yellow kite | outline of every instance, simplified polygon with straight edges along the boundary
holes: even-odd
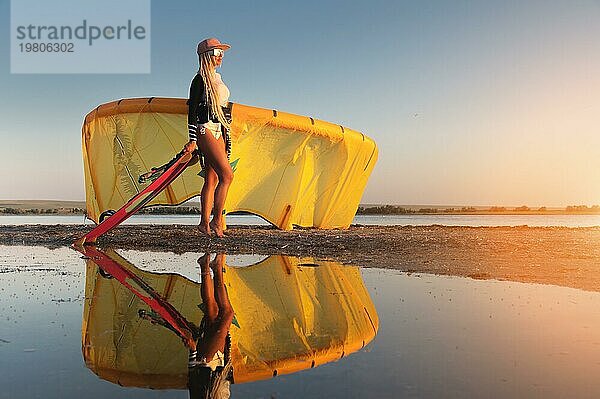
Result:
[[[296,226],[323,228],[347,228],[353,219],[369,176],[377,160],[378,150],[375,142],[364,134],[342,126],[302,116],[271,110],[230,103],[232,115],[232,151],[230,160],[235,175],[225,206],[227,212],[245,211],[258,215],[281,229],[290,229]],[[177,154],[188,140],[187,125],[187,107],[185,99],[153,98],[125,99],[100,105],[86,116],[82,129],[82,139],[87,211],[88,217],[97,223],[103,213],[116,210],[145,188],[147,184],[138,182],[139,176],[155,167],[165,164]],[[198,195],[203,184],[199,166],[196,162],[147,205],[178,205]]]

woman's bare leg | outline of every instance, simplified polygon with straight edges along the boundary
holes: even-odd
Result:
[[[214,199],[214,193],[218,180],[217,175],[210,164],[206,163],[205,166],[205,174],[204,183],[202,188],[200,202],[201,200],[201,219],[198,227],[201,232],[207,235],[212,234],[209,226],[210,216],[213,207]]]
[[[202,300],[205,307],[205,315],[209,321],[214,321],[218,315],[218,306],[215,300],[214,291],[214,285],[210,273],[210,254],[206,252],[197,262],[199,263],[201,271],[201,288],[200,286]]]
[[[226,198],[229,187],[233,179],[233,171],[228,161],[225,146],[224,139],[222,135],[217,141],[210,131],[205,134],[198,137],[198,142],[205,156],[205,160],[208,161],[218,177],[218,182],[214,194],[213,220],[210,224],[211,229],[215,232],[218,237],[223,237],[223,229],[224,225],[223,218],[223,211]]]
[[[233,310],[230,302],[228,296],[224,282],[223,276],[223,272],[225,264],[225,254],[221,253],[218,253],[215,258],[210,264],[213,271],[214,279],[214,297],[219,309],[219,317],[226,316],[233,312]]]

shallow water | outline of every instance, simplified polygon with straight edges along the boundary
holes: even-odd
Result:
[[[275,377],[235,384],[231,386],[232,397],[446,397],[533,398],[596,397],[600,394],[600,293],[545,285],[408,274],[378,269],[358,269],[305,258],[278,257],[266,259],[249,256],[227,256],[225,279],[242,331],[251,331],[246,327],[266,314],[279,315],[274,309],[283,309],[279,324],[266,331],[278,337],[272,344],[247,352],[260,359],[271,355],[281,360],[301,352],[303,347],[336,349],[334,337],[346,339],[347,354],[337,361],[318,360],[314,368],[298,366],[299,371],[285,375],[285,363],[279,363],[281,372]],[[91,370],[103,359],[87,355],[87,368],[81,339],[94,338],[83,347],[124,359],[128,353],[137,353],[139,365],[148,359],[158,359],[154,368],[179,357],[181,342],[167,329],[137,320],[134,305],[131,319],[127,319],[127,311],[137,298],[115,280],[100,276],[97,267],[69,248],[50,250],[40,247],[0,247],[0,370],[1,398],[57,397],[161,397],[188,398],[187,390],[155,390],[121,386],[103,379]],[[196,263],[199,253],[184,254],[116,251],[115,259],[126,259],[123,265],[160,292],[169,285],[174,307],[192,321],[196,302],[174,300],[181,287],[197,287],[201,277]],[[362,349],[350,347],[355,338],[341,322],[330,328],[318,327],[331,319],[355,321],[357,331],[369,332],[360,303],[368,307],[371,300],[376,312],[369,316],[378,333]],[[167,340],[151,348],[178,348],[178,356],[155,357],[155,350],[142,348],[154,334]],[[323,308],[332,309],[342,303],[344,311],[319,312]],[[290,330],[287,315],[303,315],[290,318],[297,328]],[[295,337],[302,337],[306,345],[295,345]],[[139,338],[131,331],[146,330]],[[112,337],[101,345],[105,333]],[[107,321],[112,328],[104,328],[102,323]],[[360,295],[364,283],[366,298]],[[119,346],[103,346],[118,341]]]
[[[449,226],[521,226],[526,225],[531,227],[544,226],[583,227],[591,227],[600,226],[600,215],[357,215],[353,220],[353,224],[389,226],[393,225],[404,226],[444,225]],[[90,220],[84,221],[83,216],[73,216],[59,215],[53,216],[37,215],[0,215],[0,225],[49,224],[93,224]],[[198,223],[198,215],[135,215],[122,224],[175,224],[194,225]],[[265,226],[270,224],[258,216],[248,215],[229,215],[226,222],[231,225],[252,225]]]

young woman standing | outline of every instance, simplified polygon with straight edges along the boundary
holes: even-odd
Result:
[[[228,114],[227,106],[230,92],[215,69],[221,66],[224,52],[231,47],[215,38],[208,38],[199,43],[197,49],[200,68],[191,83],[188,104],[188,121],[189,141],[185,147],[185,151],[192,152],[198,150],[201,165],[204,171],[204,182],[201,193],[201,219],[198,227],[201,232],[210,236],[213,231],[218,237],[222,237],[225,226],[224,219],[224,206],[228,190],[233,178],[233,172],[228,159],[230,154],[231,144],[229,133],[231,120]],[[212,209],[213,219],[209,222]]]

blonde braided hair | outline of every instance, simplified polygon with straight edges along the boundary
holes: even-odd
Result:
[[[198,72],[201,76],[204,84],[207,102],[212,114],[216,116],[220,123],[228,129],[230,128],[230,124],[225,117],[221,105],[221,100],[216,85],[216,70],[215,58],[207,52],[199,54],[199,61],[200,67]]]

